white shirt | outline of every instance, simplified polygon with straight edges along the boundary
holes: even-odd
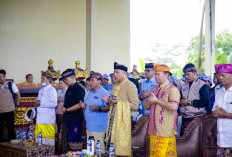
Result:
[[[226,118],[218,118],[217,121],[217,145],[221,147],[232,147],[232,119]],[[231,87],[226,91],[224,87],[223,87],[216,91],[215,96],[215,102],[213,107],[213,111],[217,109],[219,107],[223,108],[226,112],[231,113],[232,113],[232,87]]]
[[[15,93],[19,92],[19,91],[16,85],[14,85],[16,84],[12,82],[12,91]],[[2,89],[7,85],[9,81],[5,81],[7,82],[3,85],[0,84],[0,88]]]
[[[36,99],[40,100],[40,105],[41,106],[37,107],[37,116],[36,123],[39,124],[55,124],[56,117],[55,112],[55,108],[57,105],[57,93],[54,87],[50,86],[52,85],[50,84],[41,89],[38,94],[38,98]]]

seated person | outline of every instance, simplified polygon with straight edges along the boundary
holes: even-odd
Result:
[[[27,74],[26,77],[26,82],[32,84],[33,84],[33,75],[31,74]]]

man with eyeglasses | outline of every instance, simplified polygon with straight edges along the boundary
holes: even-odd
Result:
[[[145,72],[146,80],[141,83],[141,86],[139,94],[139,98],[141,102],[139,105],[140,111],[138,112],[143,115],[150,112],[150,110],[146,110],[144,109],[144,105],[143,105],[145,100],[147,99],[145,98],[148,98],[150,92],[153,87],[158,86],[158,84],[155,79],[154,65],[155,67],[157,64],[150,63],[146,63],[145,68]]]
[[[218,64],[215,66],[218,79],[219,83],[223,86],[221,88],[215,91],[215,102],[213,107],[213,111],[212,115],[217,119],[217,157],[231,157],[232,155],[232,136],[231,132],[232,128],[232,81],[232,64]]]

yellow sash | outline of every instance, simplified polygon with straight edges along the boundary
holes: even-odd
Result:
[[[115,143],[114,144],[115,150],[115,154],[118,155],[123,156],[127,156],[131,155],[131,119],[130,104],[128,101],[124,102],[118,99],[118,103],[116,105],[113,125],[111,138],[111,142]],[[114,92],[114,95],[117,96],[119,96],[118,95],[120,88],[128,79],[125,79],[123,82],[118,85],[117,86]],[[110,118],[110,114],[109,114],[109,118]],[[108,112],[111,113],[111,109],[110,112]]]
[[[55,139],[55,124],[36,124],[35,133],[35,137],[39,137],[38,136],[41,131],[43,138]]]

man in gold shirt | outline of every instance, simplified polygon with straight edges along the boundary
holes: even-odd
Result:
[[[139,105],[138,99],[137,90],[136,86],[132,82],[128,80],[127,75],[127,67],[123,65],[121,65],[115,62],[114,65],[114,74],[116,81],[117,79],[117,84],[114,85],[113,90],[113,96],[108,99],[108,98],[104,97],[103,100],[104,101],[111,104],[109,115],[108,125],[106,139],[106,147],[108,148],[110,143],[113,143],[115,148],[115,155],[118,156],[130,156],[132,155],[131,148],[131,116],[133,112],[133,111],[138,109],[138,103]]]
[[[154,67],[155,71],[155,78],[159,86],[154,87],[151,91],[150,95],[144,104],[145,109],[150,109],[150,116],[148,132],[150,136],[150,157],[167,157],[172,156],[177,157],[176,146],[176,141],[175,137],[176,133],[176,121],[178,105],[180,100],[180,94],[177,88],[168,82],[168,78],[170,70],[169,66],[163,65],[158,65]]]

